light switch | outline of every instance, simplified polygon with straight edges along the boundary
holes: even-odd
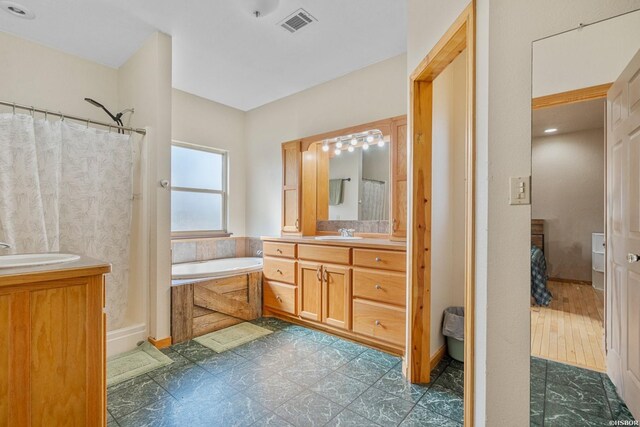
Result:
[[[531,179],[529,175],[524,177],[510,177],[510,205],[526,205],[531,203],[531,191],[530,187],[531,183]]]

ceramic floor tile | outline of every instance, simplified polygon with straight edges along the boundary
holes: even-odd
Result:
[[[268,380],[272,376],[277,372],[273,368],[259,365],[251,361],[248,361],[229,368],[224,372],[219,375],[220,379],[229,385],[241,391],[249,387]]]
[[[430,377],[431,383],[435,382],[437,379],[445,370],[449,365],[451,361],[451,359],[447,356],[445,356],[431,371]]]
[[[530,372],[532,377],[535,376],[546,378],[547,361],[536,357],[530,357]]]
[[[547,405],[552,404],[565,407],[595,417],[610,419],[611,414],[606,396],[602,393],[594,393],[589,389],[576,388],[575,386],[566,386],[548,382],[546,390],[546,399]],[[545,416],[550,413],[545,410]]]
[[[114,417],[107,411],[107,427],[117,427],[117,423]]]
[[[317,331],[312,331],[312,332],[304,336],[306,340],[307,339],[319,343],[323,345],[328,345],[333,343],[339,339],[335,336],[323,332]]]
[[[181,355],[194,362],[213,356],[217,353],[210,349],[194,341],[188,341],[171,346],[171,349],[177,352]]]
[[[333,372],[309,388],[318,394],[343,406],[347,406],[361,394],[370,387],[368,385],[337,372]]]
[[[292,365],[283,367],[279,372],[280,375],[296,384],[308,387],[313,385],[333,371],[330,368],[319,366],[311,360],[301,360]]]
[[[430,411],[426,408],[417,405],[406,417],[399,426],[406,427],[462,427],[462,424],[454,421],[437,413]]]
[[[291,325],[290,323],[273,317],[263,317],[251,321],[251,323],[255,324],[264,328],[274,331],[279,330],[287,326]]]
[[[352,360],[356,357],[353,353],[330,346],[324,346],[314,353],[306,357],[310,360],[312,360],[319,365],[327,367],[334,370],[337,369],[348,362]]]
[[[305,391],[276,409],[275,413],[295,426],[300,427],[311,427],[324,425],[328,422],[340,412],[342,411],[343,407],[317,394],[310,391]]]
[[[412,384],[403,376],[400,370],[393,369],[388,372],[379,380],[373,386],[377,388],[404,399],[415,403],[419,401],[427,390],[429,385]]]
[[[181,355],[175,351],[172,350],[168,351],[164,351],[163,353],[172,359],[173,363],[169,364],[169,365],[158,368],[147,373],[151,377],[153,378],[166,372],[178,369],[187,365],[191,365],[193,362]]]
[[[282,328],[281,331],[297,336],[304,336],[309,334],[313,331],[311,329],[301,326],[293,324],[291,324]]]
[[[368,349],[361,354],[361,357],[370,360],[379,364],[386,367],[391,368],[395,366],[400,362],[401,362],[401,358],[397,356],[373,349]]]
[[[554,362],[549,361],[547,365],[547,382],[576,389],[580,389],[591,394],[599,394],[604,395],[605,393],[600,373]]]
[[[268,413],[255,422],[251,427],[292,427],[292,424],[291,424],[277,415],[273,413]]]
[[[220,400],[215,404],[202,407],[202,418],[208,426],[249,426],[269,415],[270,413],[267,409],[263,407],[254,400],[240,393],[229,398],[224,398]],[[196,410],[202,406],[193,408]],[[183,424],[191,427],[188,423]]]
[[[368,349],[368,347],[358,344],[354,342],[342,339],[339,338],[331,344],[331,347],[337,348],[346,352],[350,353],[354,358],[358,356]]]
[[[281,405],[302,392],[303,388],[286,379],[279,375],[274,375],[265,382],[258,383],[242,392],[266,408],[272,410],[274,410]]]
[[[414,404],[398,397],[372,387],[366,391],[347,407],[350,410],[357,413],[362,416],[383,426],[398,425],[413,408]]]
[[[545,410],[544,427],[600,427],[610,425],[610,419],[598,417],[569,406],[555,404],[547,402]]]
[[[134,411],[165,398],[172,397],[148,376],[142,376],[140,380],[126,388],[120,389],[116,392],[108,394],[107,403],[108,411],[112,414],[114,418],[118,419]]]
[[[226,351],[222,353],[216,353],[206,358],[201,359],[196,363],[210,373],[214,375],[222,374],[230,368],[247,361],[248,360],[239,355],[230,351]]]
[[[245,358],[246,359],[251,360],[260,357],[273,351],[273,344],[265,339],[261,338],[231,349],[232,352]]]
[[[458,422],[462,422],[464,414],[464,405],[463,398],[451,390],[436,384],[429,389],[417,404],[431,411],[447,417]]]
[[[624,421],[633,421],[634,419],[627,406],[620,398],[613,383],[612,383],[607,374],[602,373],[601,376],[609,404],[613,420]]]
[[[378,426],[373,421],[369,420],[354,412],[346,409],[341,412],[329,422],[326,426],[331,427],[369,427]]]
[[[180,410],[181,408],[178,402],[171,398],[163,399],[152,404],[139,409],[117,420],[120,427],[174,427],[189,421]],[[195,427],[193,423],[189,423],[191,427]]]
[[[450,389],[457,393],[458,395],[462,396],[464,392],[464,375],[463,371],[451,367],[447,367],[437,379],[434,383]]]
[[[536,376],[532,375],[530,383],[530,419],[532,425],[543,425],[544,411],[545,400],[546,384],[544,376]]]
[[[368,359],[359,356],[338,369],[338,371],[350,377],[371,385],[378,381],[384,375],[391,369],[381,365]]]

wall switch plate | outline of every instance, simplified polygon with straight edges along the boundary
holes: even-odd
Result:
[[[527,176],[523,177],[510,177],[510,205],[526,205],[531,204],[531,176]]]

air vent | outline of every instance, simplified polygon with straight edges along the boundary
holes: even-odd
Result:
[[[294,33],[314,22],[318,22],[315,18],[303,9],[299,9],[291,14],[277,24],[290,32]]]

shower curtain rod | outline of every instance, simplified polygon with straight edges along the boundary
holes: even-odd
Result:
[[[119,129],[124,131],[135,132],[142,135],[146,135],[146,130],[120,126],[103,122],[92,120],[71,115],[64,114],[59,112],[54,112],[29,106],[19,104],[11,102],[0,101],[0,105],[12,107],[14,114],[16,109],[20,109],[30,111],[33,113],[44,113],[45,118],[49,115],[60,117],[62,119],[69,119],[82,122],[106,127],[115,129]]]

